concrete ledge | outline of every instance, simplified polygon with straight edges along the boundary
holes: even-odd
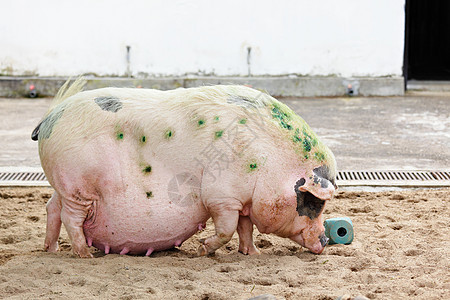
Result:
[[[421,91],[440,92],[450,92],[450,81],[425,81],[413,80],[409,80],[407,83],[407,90],[414,91]]]
[[[283,76],[281,77],[174,77],[152,78],[119,78],[97,77],[87,77],[88,83],[86,89],[92,89],[112,86],[117,87],[137,87],[167,90],[182,87],[195,87],[204,85],[227,84],[233,84],[248,85],[254,88],[264,90],[273,96],[298,97],[346,96],[348,92],[349,83],[355,95],[366,96],[395,96],[404,95],[404,77],[367,77],[353,78],[331,77],[309,77]],[[39,96],[54,96],[58,90],[68,78],[40,77],[0,77],[0,97],[21,97],[28,96],[30,86],[34,85]]]

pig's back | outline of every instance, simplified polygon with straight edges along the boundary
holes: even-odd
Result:
[[[49,124],[39,138],[41,154],[52,153],[56,157],[67,150],[75,151],[82,148],[86,141],[96,140],[99,136],[106,137],[115,142],[115,147],[124,148],[140,155],[151,152],[162,159],[169,158],[170,164],[177,166],[187,161],[177,161],[177,157],[193,157],[210,144],[220,139],[225,131],[240,122],[243,127],[257,130],[259,125],[248,122],[249,112],[275,99],[252,89],[235,86],[221,86],[192,89],[180,89],[167,91],[140,89],[107,88],[78,93],[60,104],[51,114]]]

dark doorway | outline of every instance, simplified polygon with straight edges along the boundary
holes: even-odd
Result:
[[[430,1],[420,0],[406,0],[405,56],[404,69],[405,80],[409,80],[413,79],[420,80],[450,80],[450,0],[434,0]]]

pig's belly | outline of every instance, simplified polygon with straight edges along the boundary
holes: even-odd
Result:
[[[156,251],[169,249],[179,245],[198,231],[200,225],[204,225],[209,216],[201,202],[185,204],[175,203],[169,199],[163,198],[158,199],[142,197],[122,199],[103,199],[94,204],[93,214],[84,222],[84,231],[87,241],[92,241],[92,245],[101,250],[111,253],[147,254]]]

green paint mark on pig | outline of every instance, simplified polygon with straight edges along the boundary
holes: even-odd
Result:
[[[223,134],[223,130],[219,130],[221,131],[216,131],[215,134],[215,139],[221,138]]]
[[[121,125],[117,124],[115,126],[115,136],[118,141],[119,139],[119,141],[124,139],[124,131]]]
[[[280,103],[273,103],[271,113],[272,111],[272,117],[278,121],[280,126],[281,127],[290,130],[294,129],[293,128],[291,124],[290,124],[292,117],[294,114],[289,108],[285,107]]]
[[[293,136],[293,140],[295,144],[296,143],[302,142],[302,140],[300,136],[300,132],[299,128],[296,128],[295,132]]]
[[[250,173],[256,171],[259,167],[265,163],[265,160],[264,157],[262,161],[258,161],[255,159],[251,159],[253,160],[247,161],[247,162],[245,166],[247,173]]]
[[[320,161],[324,161],[326,158],[326,154],[322,152],[315,152],[314,155],[315,158]]]
[[[318,145],[318,143],[317,138],[313,137],[312,138],[312,133],[308,133],[307,129],[304,126],[303,131],[303,137],[304,135],[303,143],[303,147],[305,152],[310,152],[312,148]]]
[[[287,130],[292,130],[292,126],[284,121],[282,121],[284,120],[280,121],[280,125],[284,128],[289,129]]]
[[[168,129],[165,133],[165,138],[168,139],[172,138],[174,136],[174,132],[173,131],[169,129],[169,131]]]
[[[296,153],[304,159],[314,159],[322,162],[327,159],[328,148],[323,144],[320,141],[304,120],[293,112],[290,108],[282,103],[275,100],[272,103],[270,107],[269,113],[274,120],[292,142],[295,148]]]
[[[199,127],[203,127],[205,125],[206,121],[202,119],[198,120],[198,125]]]
[[[147,199],[148,198],[152,198],[153,196],[153,195],[152,191],[150,191],[146,192]]]
[[[301,138],[296,135],[293,136],[293,141],[297,143],[302,141]]]
[[[153,168],[149,165],[148,165],[144,167],[142,171],[146,174],[151,173],[152,169]]]
[[[309,139],[305,138],[303,141],[303,147],[305,152],[310,152],[311,150],[311,143]]]

